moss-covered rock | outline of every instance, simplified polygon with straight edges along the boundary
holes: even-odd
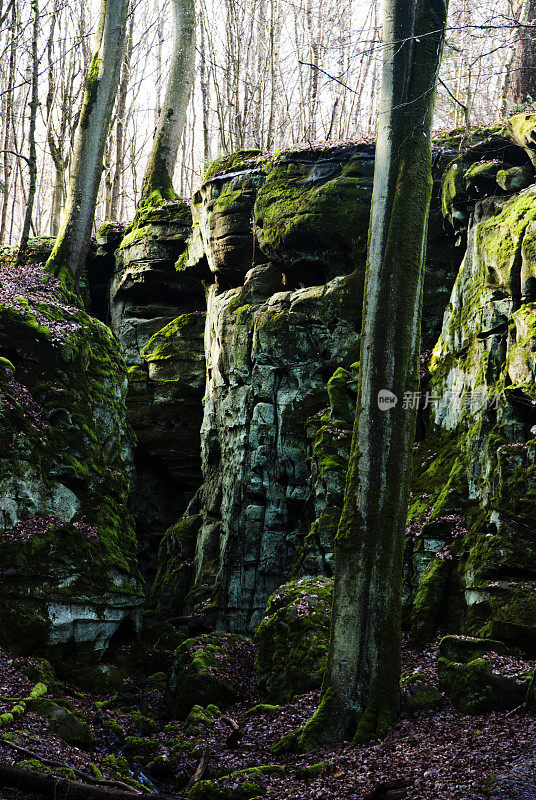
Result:
[[[137,762],[144,765],[153,759],[159,747],[158,740],[149,738],[134,736],[127,736],[124,740],[122,747],[123,754],[129,763]]]
[[[248,683],[251,679],[252,659],[252,643],[247,637],[222,633],[213,633],[200,636],[186,640],[175,652],[175,659],[169,683],[170,701],[172,712],[180,718],[186,718],[194,706],[216,706],[222,709],[239,700],[247,688]]]
[[[184,728],[185,733],[189,736],[199,736],[222,714],[216,705],[210,705],[205,708],[199,705],[194,705],[191,709],[185,721]]]
[[[320,687],[326,667],[333,585],[331,580],[319,577],[294,581],[279,588],[269,599],[265,617],[255,632],[255,670],[271,701],[282,703],[290,701],[294,696]]]
[[[498,673],[493,672],[491,666],[487,660],[483,658],[473,660],[465,664],[457,664],[441,657],[438,663],[438,668],[441,685],[459,709],[467,713],[480,713],[495,709],[499,710],[513,708],[522,703],[526,695],[527,683],[522,675],[518,678],[504,676]]]
[[[0,375],[0,504],[4,525],[0,538],[1,585],[0,594],[0,643],[16,652],[46,655],[62,666],[68,653],[76,658],[88,659],[103,650],[123,619],[134,614],[141,603],[141,586],[137,565],[133,521],[127,507],[133,439],[125,411],[126,370],[114,335],[102,324],[60,296],[56,279],[44,280],[38,265],[22,272],[16,284],[20,295],[3,303],[0,309],[0,352],[16,366],[14,375]],[[8,288],[13,274],[1,274],[0,278]]]
[[[436,687],[430,684],[427,680],[425,676],[419,673],[404,674],[401,678],[402,700],[404,705],[409,712],[431,711],[440,708],[443,703],[443,697]]]
[[[187,797],[191,800],[236,800],[247,800],[266,795],[266,789],[260,782],[263,776],[267,775],[284,773],[284,768],[277,764],[270,764],[235,771],[217,780],[211,781],[207,780],[198,782],[190,790]]]
[[[83,720],[64,707],[59,705],[51,700],[43,698],[32,702],[30,706],[31,710],[49,720],[51,730],[67,743],[88,750],[93,749],[96,744],[97,740],[94,733],[88,723]]]
[[[527,688],[527,681],[522,678],[509,677],[493,672],[491,665],[485,658],[478,658],[463,664],[450,661],[444,657],[440,657],[438,663],[438,670],[440,686],[448,695],[456,707],[464,713],[478,714],[496,710],[512,709],[522,704],[526,696]]]
[[[467,252],[452,291],[441,334],[424,375],[426,432],[416,449],[408,530],[406,597],[413,604],[411,617],[414,640],[422,641],[431,638],[438,624],[447,625],[450,630],[488,639],[499,639],[532,652],[535,648],[534,573],[536,566],[534,458],[536,454],[534,434],[535,362],[536,321],[533,287],[536,283],[536,253],[533,228],[536,222],[536,196],[532,185],[514,196],[475,200],[474,226],[469,231]]]

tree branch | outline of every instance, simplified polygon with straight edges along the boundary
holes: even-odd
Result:
[[[5,149],[7,150],[0,150],[0,153],[5,153],[13,155],[18,158],[23,159],[29,166],[31,163],[30,159],[26,156],[15,151]]]
[[[117,791],[109,788],[99,787],[49,775],[44,775],[5,764],[0,764],[0,787],[12,787],[25,792],[35,792],[57,800],[133,800],[141,795],[133,791]],[[177,800],[180,796],[176,795],[173,799],[169,795],[153,794],[154,800]]]
[[[122,788],[134,794],[140,794],[142,793],[127,784],[117,780],[98,779],[74,767],[69,767],[73,772],[87,782],[98,785]],[[43,757],[38,754],[15,743],[5,740],[1,740],[0,746],[7,746],[27,756],[32,759],[36,759],[48,766],[59,768],[64,768],[68,765]]]
[[[464,111],[467,111],[467,106],[465,105],[457,98],[455,96],[444,81],[440,78],[438,78],[438,81],[441,86],[443,86],[452,100],[458,104]]]

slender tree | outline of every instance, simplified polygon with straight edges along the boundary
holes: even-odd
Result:
[[[510,108],[522,106],[524,103],[536,101],[536,37],[533,29],[536,22],[536,0],[523,0],[520,11],[519,20],[519,26],[516,32],[510,60],[506,67],[506,73],[503,85],[503,113]]]
[[[31,72],[32,76],[31,83],[31,97],[29,105],[30,112],[29,133],[29,155],[27,160],[30,178],[24,219],[17,257],[17,265],[23,264],[25,260],[31,224],[37,184],[37,169],[36,132],[37,112],[39,103],[38,96],[39,63],[38,52],[39,22],[39,11],[38,0],[32,0],[33,27],[32,36],[31,61],[32,65]]]
[[[97,197],[103,166],[103,153],[120,76],[129,0],[102,0],[101,12],[94,51],[86,78],[83,102],[77,128],[71,176],[65,210],[60,230],[46,268],[70,284],[73,276],[77,286],[88,254]]]
[[[414,404],[401,400],[407,392],[411,398],[418,387],[418,365],[424,258],[429,204],[431,196],[431,128],[438,71],[446,22],[447,0],[384,0],[384,43],[382,83],[363,316],[357,411],[342,515],[335,542],[335,584],[329,660],[319,708],[302,733],[300,743],[302,750],[354,734],[357,741],[382,733],[398,716],[399,702],[402,558],[416,415]],[[385,407],[380,401],[385,390],[398,398],[398,403]]]
[[[173,45],[171,65],[166,91],[152,148],[142,185],[141,202],[146,201],[153,192],[157,192],[163,199],[173,199],[177,196],[173,189],[172,181],[179,147],[186,119],[186,114],[194,80],[196,27],[195,0],[172,0],[173,30]]]

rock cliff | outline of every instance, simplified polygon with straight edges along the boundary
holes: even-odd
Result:
[[[165,537],[152,598],[160,610],[171,614],[201,606],[213,609],[218,627],[239,632],[252,631],[263,617],[267,598],[283,581],[303,575],[333,575],[332,542],[340,513],[354,411],[366,244],[375,152],[369,143],[288,152],[266,157],[254,152],[238,153],[213,164],[193,200],[193,228],[186,251],[177,264],[181,272],[209,267],[212,278],[207,290],[205,341],[206,377],[201,443],[203,482],[185,517]],[[454,236],[443,230],[440,208],[440,178],[443,167],[456,155],[446,144],[436,150],[436,189],[430,227],[425,298],[424,349],[431,348],[440,330],[442,314],[462,256],[454,246]]]
[[[169,618],[202,612],[212,626],[233,633],[251,633],[264,618],[267,599],[288,580],[333,576],[332,543],[340,514],[355,406],[367,231],[375,151],[368,142],[295,150],[269,155],[248,151],[224,157],[210,167],[190,206],[180,200],[142,208],[129,229],[107,224],[99,232],[89,271],[88,307],[103,323],[81,311],[51,279],[43,283],[35,263],[15,277],[7,257],[2,263],[0,325],[2,443],[0,507],[4,518],[1,640],[21,650],[61,651],[67,642],[91,659],[106,647],[123,620],[136,621],[143,593],[160,616]],[[502,639],[536,650],[534,600],[536,553],[533,473],[536,454],[536,247],[536,213],[531,118],[520,114],[503,129],[479,130],[467,142],[459,132],[439,138],[434,149],[434,190],[429,229],[423,310],[421,395],[399,401],[420,403],[419,422],[406,548],[405,620],[418,642],[431,637],[439,624],[481,637]]]
[[[83,660],[105,650],[119,625],[129,617],[133,623],[144,597],[137,565],[134,525],[127,504],[132,467],[133,438],[126,420],[127,373],[113,336],[106,326],[87,315],[63,295],[54,279],[45,277],[37,263],[15,271],[8,256],[2,260],[0,279],[0,395],[0,510],[2,525],[0,540],[0,643],[19,653],[48,653],[50,657]]]

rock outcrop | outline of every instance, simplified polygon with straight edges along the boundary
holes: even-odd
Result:
[[[133,520],[127,508],[133,440],[125,415],[126,369],[111,331],[64,298],[54,278],[46,279],[39,264],[14,271],[7,257],[1,265],[0,346],[0,510],[2,526],[0,541],[0,642],[19,653],[48,653],[57,660],[93,658],[105,649],[122,621],[135,618],[143,597],[137,565]]]
[[[203,483],[184,518],[164,539],[153,599],[162,611],[208,605],[220,628],[240,632],[252,631],[262,618],[268,596],[284,581],[304,575],[333,575],[332,542],[339,518],[354,414],[365,258],[375,152],[369,143],[344,146],[292,151],[268,158],[254,152],[238,153],[213,165],[193,200],[193,232],[177,267],[187,271],[209,267],[213,284],[208,288],[205,336],[206,380],[201,438]],[[430,348],[440,328],[440,319],[461,258],[441,226],[438,180],[429,238],[429,274],[425,295],[425,346]],[[438,164],[455,154],[445,146],[437,154]]]
[[[202,267],[177,270],[175,264],[185,249],[185,242],[191,230],[191,216],[189,205],[182,201],[172,201],[159,206],[142,208],[120,242],[116,242],[114,229],[102,228],[99,235],[100,250],[106,253],[109,236],[119,246],[116,252],[116,267],[110,286],[110,324],[119,339],[121,351],[129,369],[129,420],[137,437],[135,478],[131,498],[144,572],[154,576],[158,544],[164,532],[180,515],[201,481],[200,444],[199,432],[202,418],[202,399],[205,381],[203,338],[206,305],[202,279],[210,273]]]
[[[104,648],[123,619],[134,618],[141,598],[135,551],[150,586],[151,608],[169,618],[200,613],[221,631],[252,634],[263,618],[268,597],[290,580],[333,575],[333,540],[340,516],[356,401],[362,299],[374,153],[369,142],[290,151],[268,156],[251,151],[222,158],[210,167],[190,209],[182,200],[142,208],[126,233],[116,225],[101,228],[89,273],[89,307],[118,334],[70,304],[53,282],[41,284],[32,272],[2,278],[5,300],[0,313],[3,446],[0,479],[4,534],[0,544],[5,563],[0,638],[8,628],[33,631],[24,647],[60,648],[73,640],[91,656]],[[536,651],[536,553],[533,473],[536,455],[536,198],[530,120],[524,114],[504,128],[479,131],[468,144],[457,134],[440,138],[434,152],[435,189],[430,218],[423,311],[423,378],[420,411],[406,552],[405,617],[417,641],[430,638],[438,624]],[[109,309],[104,308],[104,286],[110,277]]]
[[[535,376],[536,306],[532,288],[536,285],[536,192],[534,184],[509,197],[500,187],[500,172],[493,168],[498,192],[475,203],[469,226],[467,251],[445,313],[441,335],[431,358],[425,385],[428,425],[425,438],[417,446],[413,502],[410,510],[409,547],[413,554],[408,570],[408,596],[414,596],[413,629],[416,639],[426,638],[439,620],[471,634],[502,639],[536,652],[536,554],[535,523],[536,391]],[[522,150],[517,161],[529,160]],[[525,162],[525,183],[530,171]],[[495,191],[491,183],[486,191]]]

